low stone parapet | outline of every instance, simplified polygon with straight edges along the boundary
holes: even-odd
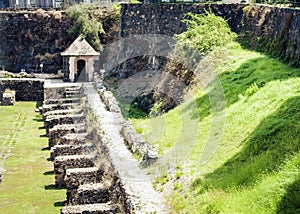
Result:
[[[61,209],[61,214],[106,214],[121,213],[121,209],[116,205],[113,204],[109,202],[107,203],[90,204],[82,205],[66,206]]]
[[[98,89],[98,92],[101,98],[108,109],[109,111],[117,113],[121,113],[121,111],[118,105],[118,103],[116,99],[113,95],[112,92],[108,91],[103,88],[102,89]]]
[[[65,187],[66,185],[64,178],[65,178],[66,171],[67,169],[76,168],[80,168],[93,167],[94,165],[94,163],[92,161],[93,158],[89,156],[85,155],[71,155],[67,156],[59,156],[54,159],[54,167],[55,181],[55,185],[58,187]]]
[[[158,153],[156,148],[155,148],[151,145],[145,142],[145,141],[142,137],[142,136],[136,133],[133,126],[130,122],[126,121],[127,122],[124,122],[122,127],[122,131],[121,131],[125,141],[126,141],[127,145],[132,152],[137,154],[141,156],[142,160],[141,164],[142,166],[146,166],[151,164],[155,162],[158,158]]]

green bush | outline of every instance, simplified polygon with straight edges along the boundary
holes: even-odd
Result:
[[[105,34],[100,19],[100,17],[102,13],[101,9],[97,7],[94,7],[92,3],[91,5],[77,5],[73,7],[70,7],[67,11],[67,15],[74,20],[75,25],[71,28],[69,29],[68,33],[71,38],[74,39],[80,35],[88,41],[95,50],[99,51],[101,48],[101,44],[99,36],[102,34]]]
[[[187,31],[180,34],[175,35],[175,37],[182,45],[190,48],[194,48],[204,54],[210,51],[219,46],[223,46],[228,43],[234,41],[238,36],[233,32],[231,30],[226,20],[221,17],[217,16],[210,12],[206,11],[204,14],[200,14],[187,13],[184,20],[181,22],[187,23],[188,27]]]

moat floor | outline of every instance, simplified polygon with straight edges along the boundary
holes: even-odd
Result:
[[[0,184],[0,207],[1,213],[58,213],[63,204],[66,197],[64,189],[58,190],[54,188],[53,163],[46,160],[49,156],[49,152],[46,147],[48,146],[48,139],[44,137],[45,131],[43,124],[41,115],[33,111],[36,107],[36,102],[18,102],[13,106],[0,106],[0,168],[4,167],[3,180]]]

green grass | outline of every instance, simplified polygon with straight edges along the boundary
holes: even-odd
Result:
[[[216,60],[215,70],[218,74],[226,99],[226,121],[221,140],[217,146],[214,154],[207,164],[201,165],[201,158],[211,130],[212,120],[212,115],[210,99],[211,91],[216,87],[213,82],[208,89],[201,89],[192,101],[188,101],[160,117],[152,119],[133,119],[133,123],[147,141],[158,147],[160,154],[166,154],[171,147],[177,143],[191,146],[190,152],[182,163],[182,170],[185,178],[184,182],[185,188],[175,189],[171,196],[170,202],[178,213],[300,213],[300,69],[293,68],[259,53],[245,50],[232,43],[227,52],[223,52],[222,60]],[[197,131],[197,136],[192,139],[189,133],[193,135]],[[160,121],[165,121],[163,128]]]
[[[4,163],[4,167],[6,171],[3,176],[3,180],[0,184],[0,213],[58,213],[66,197],[65,189],[58,190],[54,188],[53,163],[46,160],[49,156],[49,150],[42,149],[48,146],[48,141],[46,137],[39,137],[45,133],[45,129],[40,129],[43,125],[41,115],[34,112],[36,104],[32,102],[18,102],[13,106],[0,106],[0,151],[7,151],[5,148],[11,140],[12,149],[11,154]]]

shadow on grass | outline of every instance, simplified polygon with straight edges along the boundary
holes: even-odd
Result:
[[[38,136],[41,138],[48,138],[47,134],[43,134],[43,135]]]
[[[256,84],[258,88],[263,87],[267,83],[271,81],[288,79],[292,77],[300,77],[300,69],[293,68],[287,65],[285,65],[274,59],[265,56],[257,58],[251,59],[242,64],[239,68],[234,71],[224,73],[219,75],[219,79],[223,88],[225,96],[227,107],[228,107],[235,103],[239,100],[239,95],[245,95],[250,88],[252,84]],[[203,95],[199,95],[196,99],[196,104],[199,110],[199,114],[201,118],[207,117],[211,112],[211,106],[210,99],[213,96],[218,95],[218,89],[213,81],[208,88],[208,93]],[[193,103],[189,104],[182,110],[187,111],[190,109],[195,107]],[[194,114],[193,117],[197,117]]]
[[[286,192],[285,194],[282,198],[279,204],[278,204],[276,213],[278,214],[295,213],[300,213],[300,176],[298,176],[298,177],[295,182],[294,182],[286,188]]]
[[[40,150],[42,151],[49,151],[50,149],[50,147],[45,147]]]
[[[36,108],[42,107],[43,103],[43,101],[37,101],[36,104]]]
[[[235,155],[222,166],[214,171],[213,173],[206,175],[204,180],[196,179],[191,187],[198,188],[207,188],[211,187],[225,190],[229,188],[247,186],[254,184],[263,174],[267,174],[278,170],[287,157],[300,150],[300,95],[287,100],[279,109],[277,112],[263,120],[253,133],[243,142],[243,147],[240,153]]]
[[[56,207],[61,207],[65,206],[66,202],[67,201],[57,201],[59,202],[55,202],[54,205]]]
[[[57,187],[56,185],[52,184],[48,185],[45,185],[44,189],[45,187],[45,190],[57,190],[66,189],[63,187]]]
[[[52,170],[50,171],[44,172],[43,175],[54,175],[54,171]]]
[[[43,119],[41,118],[33,118],[34,121],[39,122],[43,122]]]

